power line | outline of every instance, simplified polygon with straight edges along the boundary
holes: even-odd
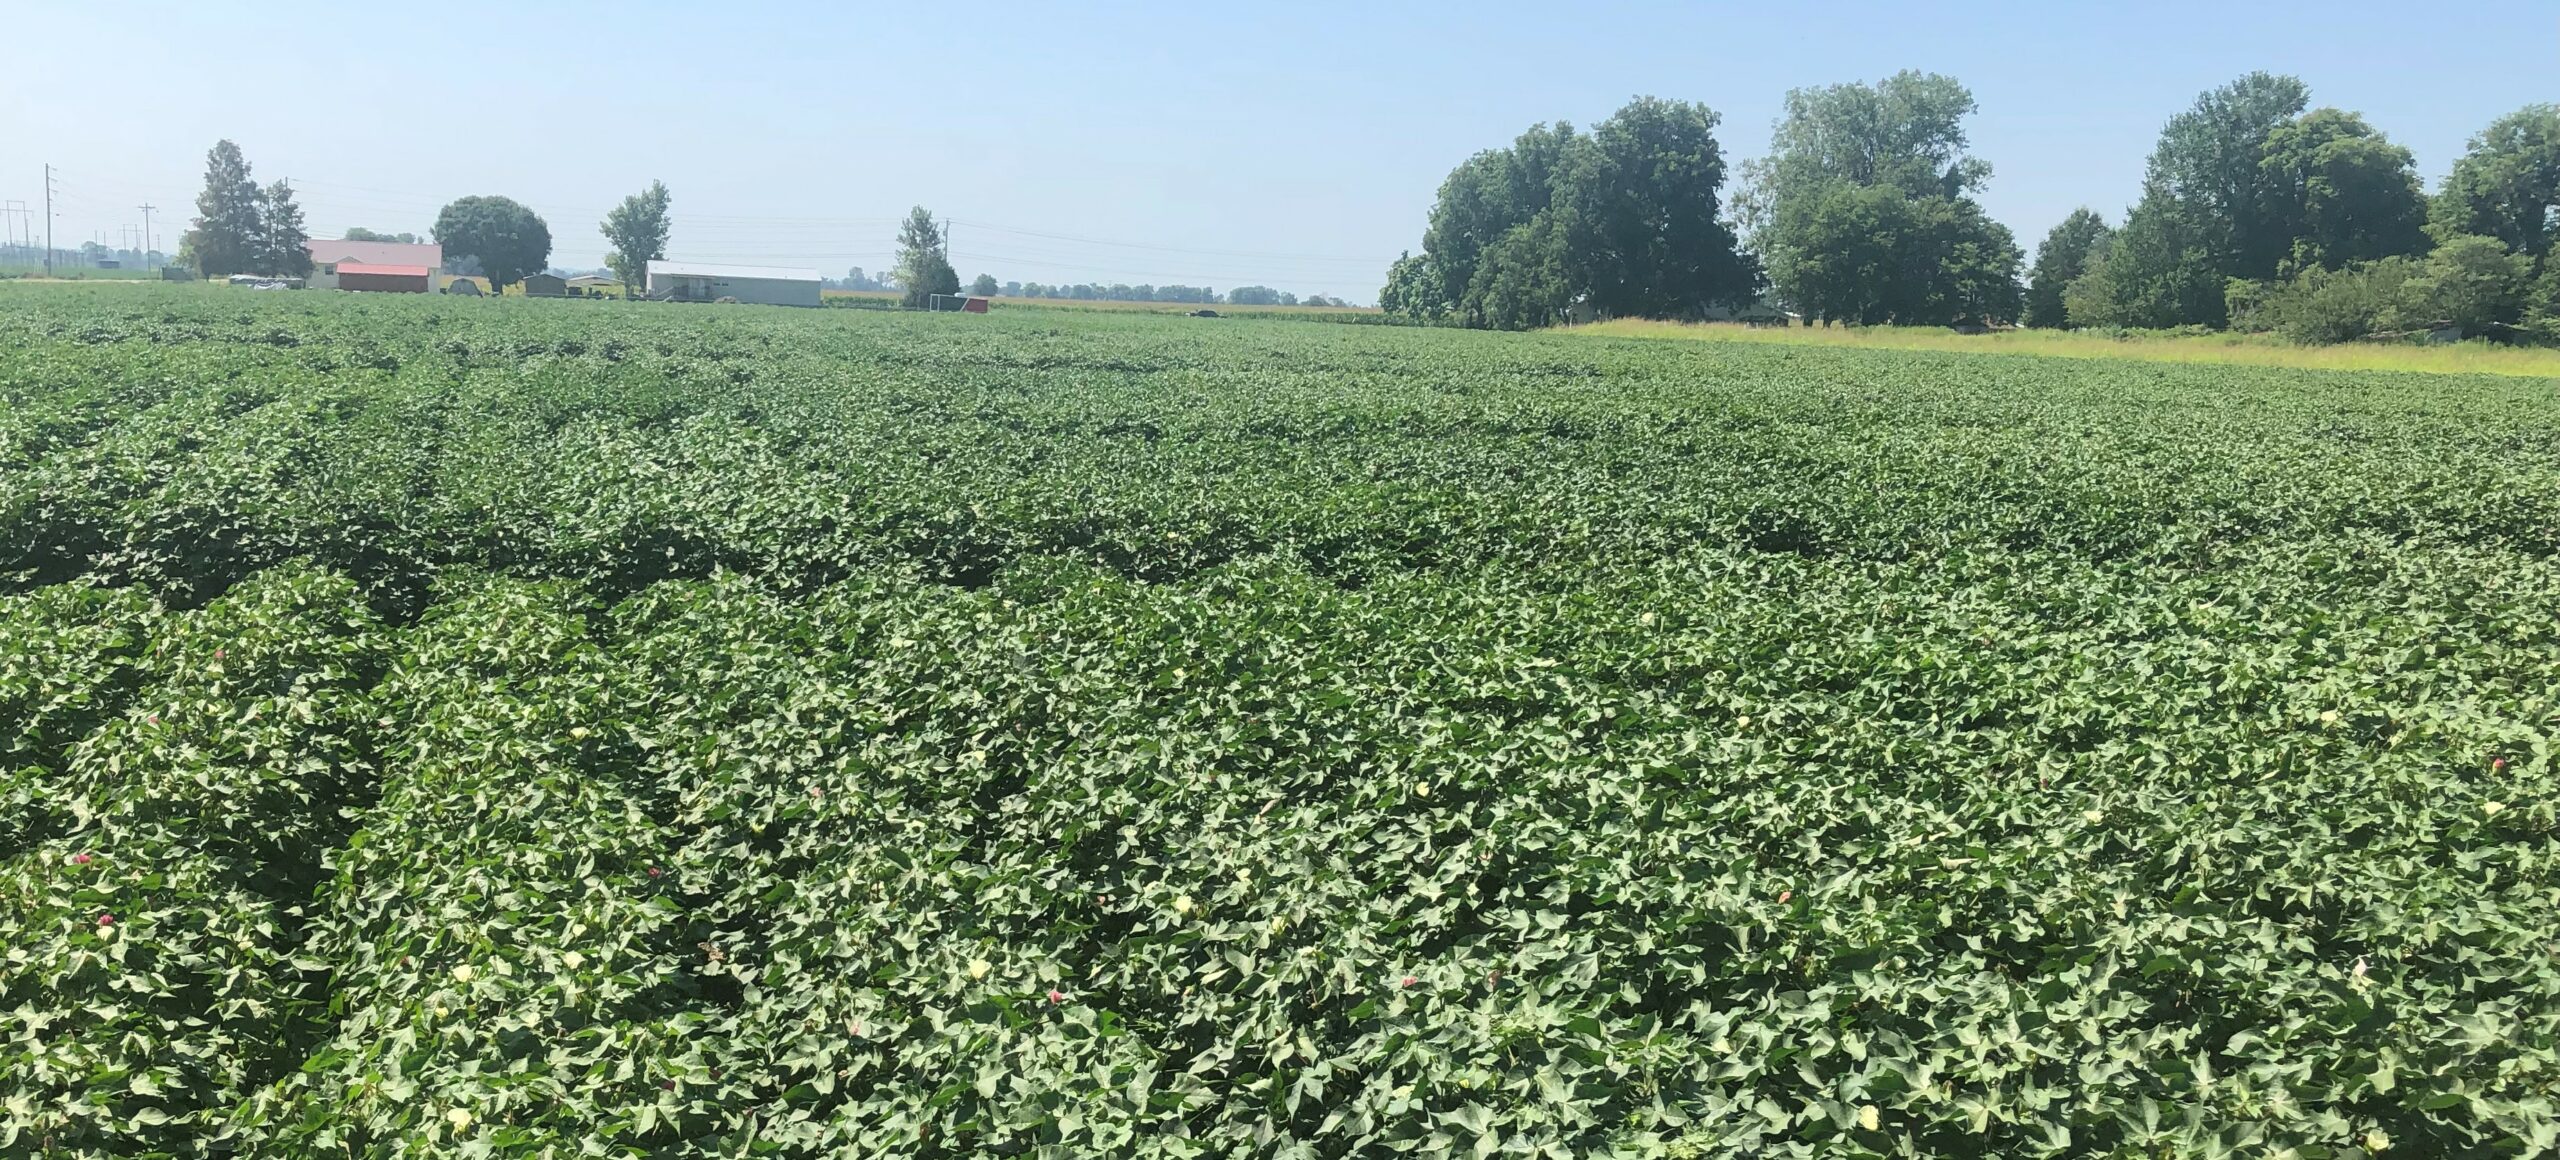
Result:
[[[49,279],[53,276],[53,210],[52,206],[55,189],[55,184],[52,167],[46,162],[44,169],[45,175],[44,182],[45,186],[46,214],[45,226],[46,240],[44,263],[45,276]]]

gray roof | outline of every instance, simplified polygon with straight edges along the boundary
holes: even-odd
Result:
[[[733,280],[748,279],[818,282],[822,281],[822,275],[814,269],[767,267],[653,260],[647,264],[647,273],[652,276],[702,277]]]

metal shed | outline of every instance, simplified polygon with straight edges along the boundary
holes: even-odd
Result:
[[[711,302],[727,299],[743,303],[820,307],[821,276],[817,270],[675,262],[658,260],[648,263],[646,291],[650,299],[681,301]]]
[[[387,265],[372,265],[341,261],[336,266],[335,274],[337,288],[350,291],[429,293],[433,271],[426,266]]]

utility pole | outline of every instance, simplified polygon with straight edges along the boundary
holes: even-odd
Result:
[[[52,203],[55,190],[53,174],[49,162],[45,166],[45,188],[46,244],[44,258],[45,276],[50,279],[53,275],[53,212]]]
[[[141,257],[144,268],[149,269],[152,264],[151,255],[154,249],[151,233],[151,222],[150,217],[156,207],[146,203],[139,207],[144,219],[143,230],[143,245]]]

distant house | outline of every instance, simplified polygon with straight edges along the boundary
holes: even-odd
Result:
[[[647,297],[660,300],[711,302],[727,299],[743,303],[820,307],[821,276],[816,270],[676,262],[655,259],[647,264]]]
[[[539,297],[564,297],[567,292],[567,280],[548,273],[534,273],[528,275],[522,280],[523,292],[526,296]]]
[[[334,264],[333,278],[338,289],[352,291],[410,293],[429,293],[432,288],[434,272],[430,267],[403,265],[378,265],[343,261]]]
[[[439,288],[444,257],[442,247],[436,244],[422,244],[314,239],[304,244],[312,260],[312,270],[307,280],[309,287],[325,289],[354,289],[342,285],[340,280],[341,266],[350,263],[362,266],[423,268],[429,273],[430,290]]]
[[[620,297],[625,286],[619,279],[601,275],[586,275],[567,279],[566,284],[571,293],[584,296]]]

